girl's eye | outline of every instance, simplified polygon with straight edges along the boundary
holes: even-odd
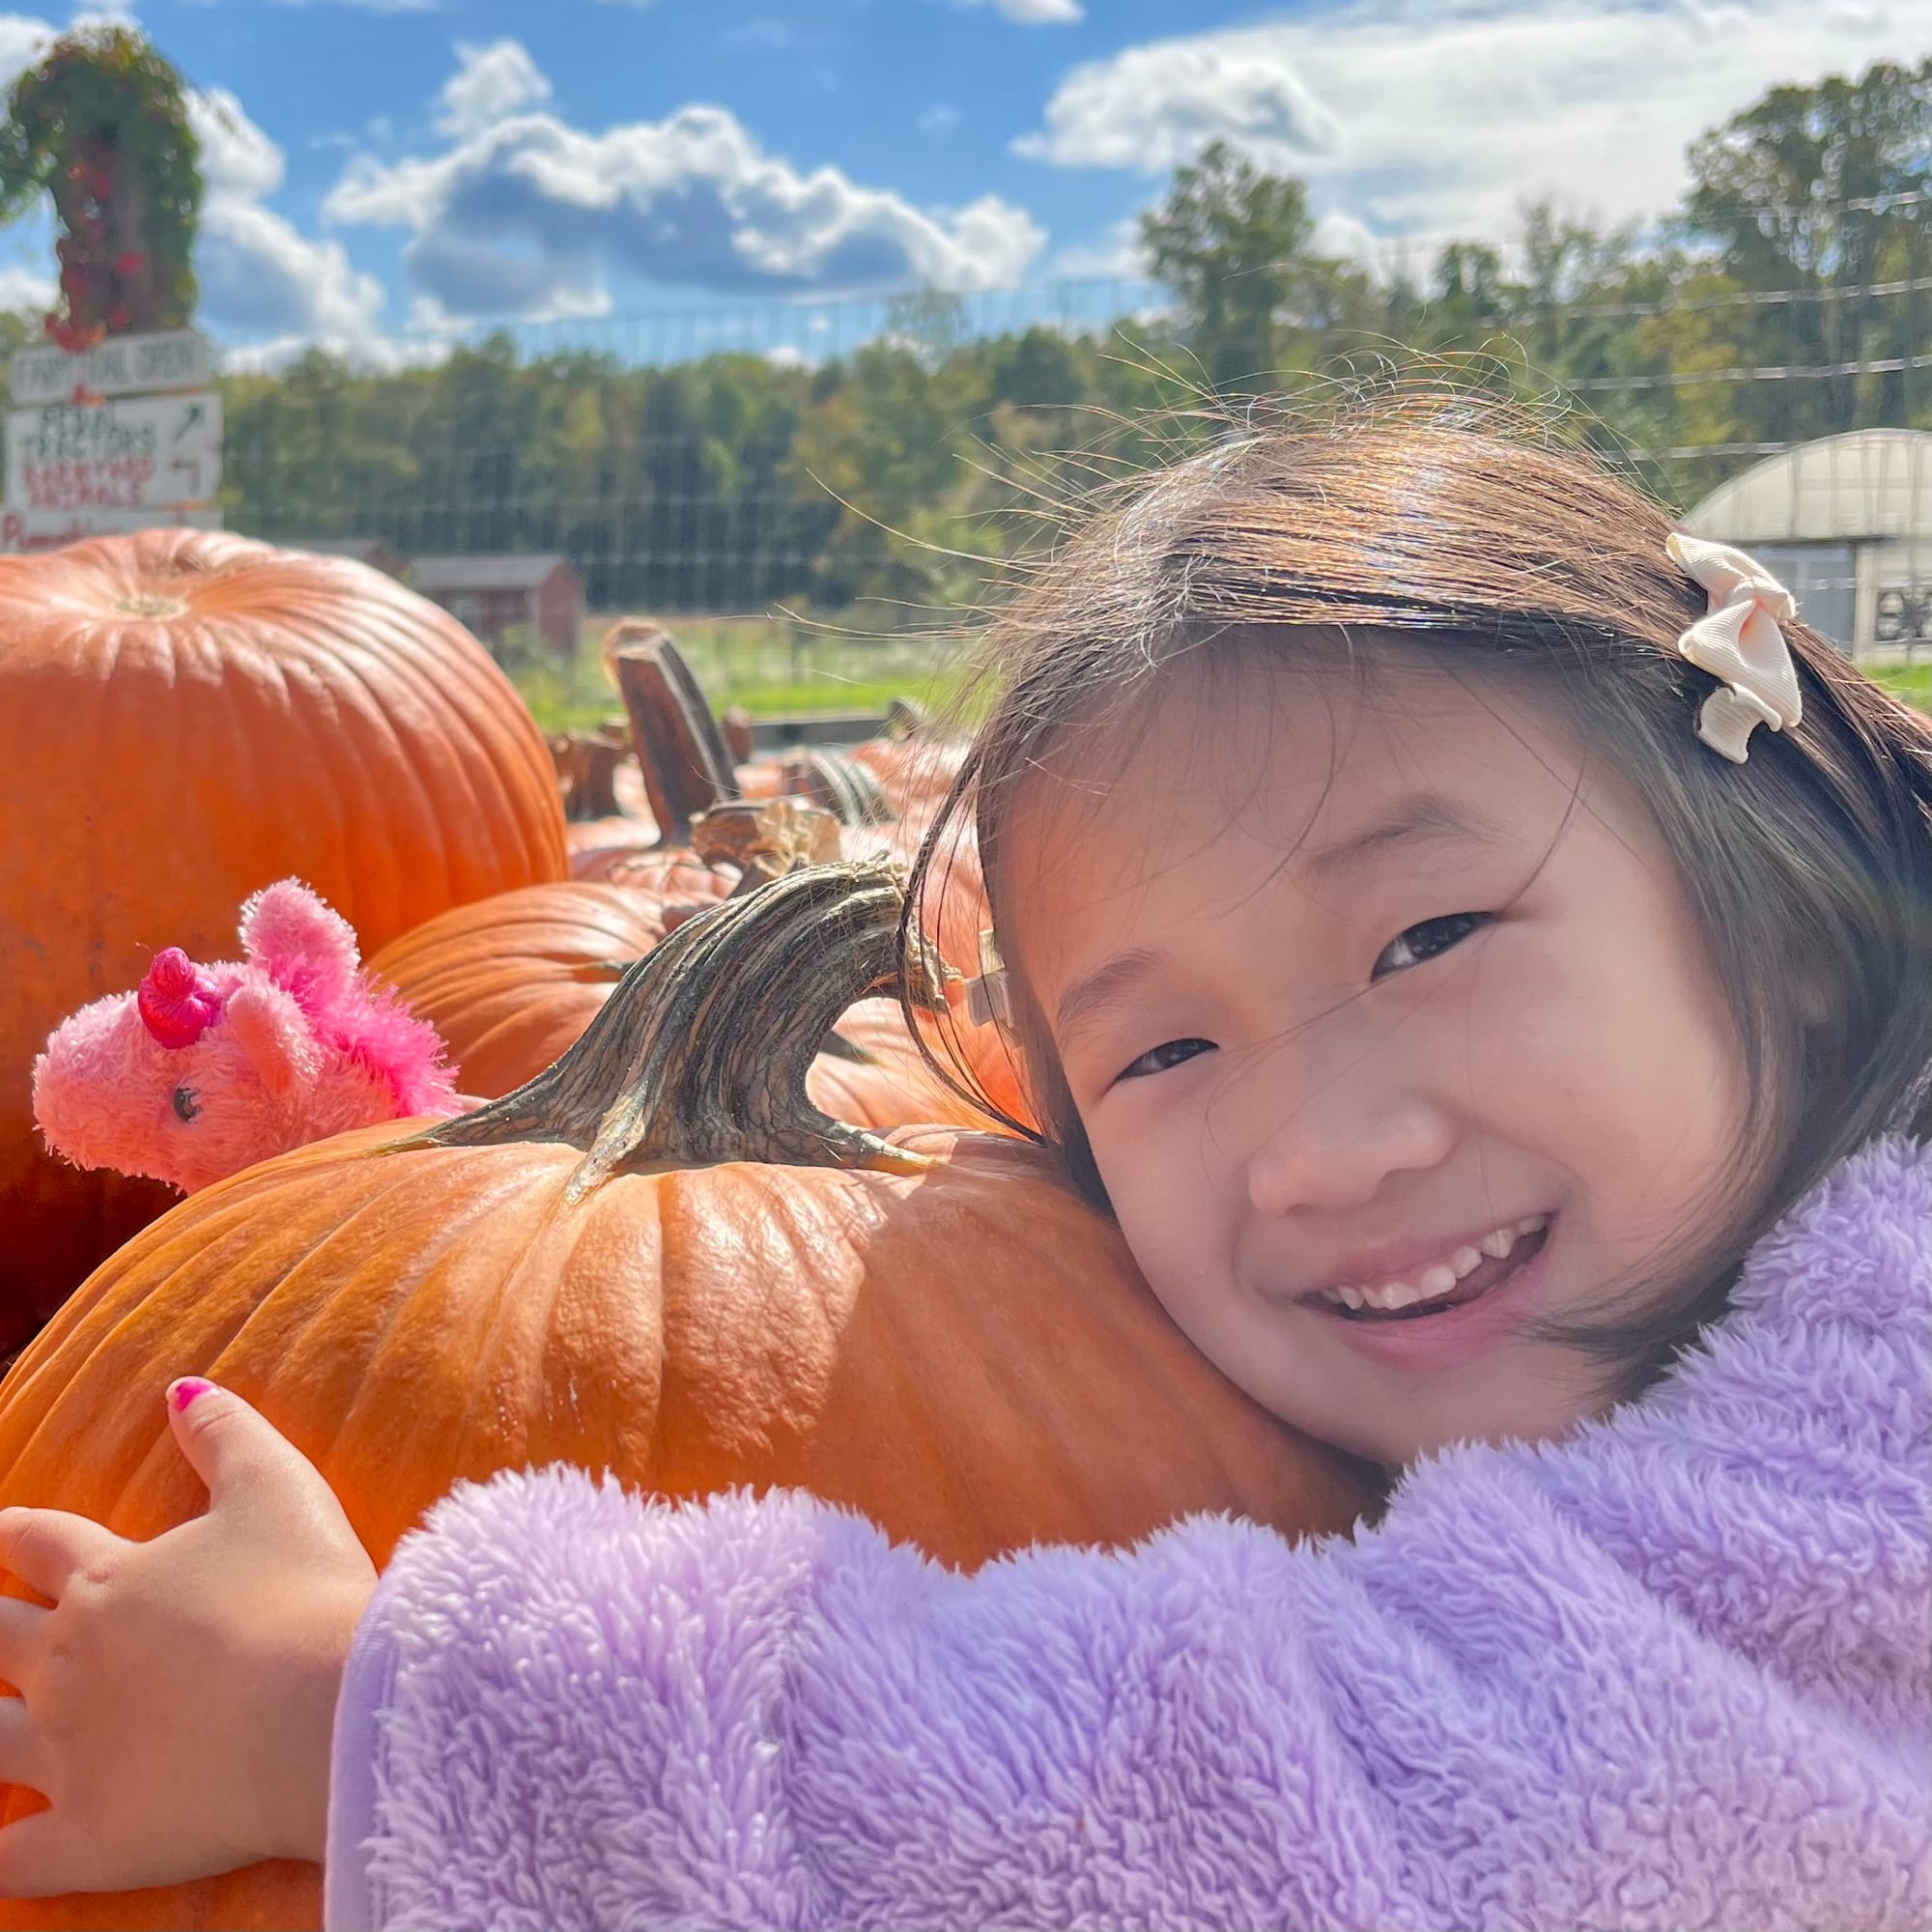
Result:
[[[1128,1065],[1118,1078],[1124,1079],[1143,1077],[1162,1071],[1203,1053],[1214,1051],[1214,1043],[1201,1038],[1184,1038],[1167,1041],[1140,1056]]]
[[[1419,964],[1449,950],[1492,921],[1493,915],[1486,913],[1457,913],[1421,922],[1404,930],[1379,953],[1372,969],[1372,980]]]

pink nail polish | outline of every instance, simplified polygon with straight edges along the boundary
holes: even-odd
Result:
[[[173,1407],[178,1411],[184,1411],[198,1396],[215,1387],[212,1381],[197,1376],[178,1379],[169,1386],[168,1398]]]

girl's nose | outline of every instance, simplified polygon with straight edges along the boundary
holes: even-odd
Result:
[[[1265,1217],[1282,1217],[1301,1208],[1350,1208],[1366,1206],[1394,1175],[1432,1168],[1448,1158],[1456,1134],[1451,1115],[1432,1101],[1417,1095],[1384,1096],[1343,1091],[1321,1099],[1295,1102],[1257,1145],[1248,1164],[1248,1192],[1253,1210]]]

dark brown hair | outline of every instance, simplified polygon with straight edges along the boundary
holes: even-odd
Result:
[[[1182,654],[1293,643],[1288,633],[1389,631],[1449,654],[1465,674],[1520,681],[1632,782],[1652,812],[1731,1006],[1751,1088],[1749,1145],[1738,1151],[1738,1208],[1721,1231],[1723,1264],[1689,1296],[1632,1300],[1625,1319],[1548,1331],[1612,1365],[1619,1396],[1636,1391],[1725,1303],[1745,1248],[1833,1164],[1878,1132],[1926,1133],[1932,1012],[1932,729],[1801,622],[1786,627],[1804,705],[1797,727],[1754,734],[1747,763],[1732,766],[1693,736],[1695,709],[1716,686],[1673,648],[1709,599],[1665,554],[1673,519],[1641,492],[1541,424],[1432,398],[1397,397],[1307,426],[1250,431],[1114,493],[995,619],[985,643],[992,703],[920,860],[907,918],[928,927],[957,830],[971,817],[998,928],[1015,787],[1071,725],[1144,702]],[[1046,1143],[1082,1192],[1104,1208],[1104,1189],[1040,1016],[1017,970],[1009,974],[1022,1076]]]

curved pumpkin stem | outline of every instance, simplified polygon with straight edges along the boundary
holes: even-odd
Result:
[[[857,999],[898,992],[905,967],[899,931],[905,883],[896,866],[879,860],[809,867],[775,879],[744,898],[724,900],[679,926],[626,973],[585,1033],[553,1066],[502,1099],[429,1130],[406,1145],[486,1146],[524,1140],[561,1141],[586,1153],[566,1198],[577,1199],[612,1174],[739,1161],[919,1172],[926,1160],[823,1114],[806,1097],[806,1073],[838,1017]],[[923,999],[938,998],[937,968],[923,958],[913,967]]]
[[[896,815],[876,777],[866,767],[850,759],[808,749],[788,754],[783,763],[784,795],[802,798],[833,815],[843,826],[862,827],[889,824]]]

